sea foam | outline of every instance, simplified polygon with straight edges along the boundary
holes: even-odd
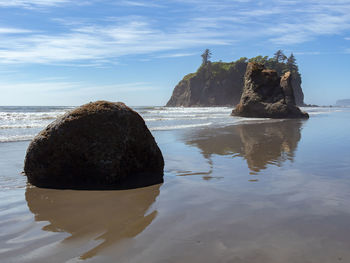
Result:
[[[162,131],[186,129],[199,129],[209,127],[222,127],[230,125],[245,124],[270,121],[277,121],[267,119],[234,117],[230,115],[232,107],[168,107],[156,106],[154,107],[131,107],[135,110],[143,117],[150,130],[159,132]],[[72,109],[72,107],[0,107],[0,142],[10,142],[31,140],[36,134],[54,120],[62,115],[66,112]],[[344,110],[342,108],[328,107],[309,107],[301,109],[316,117],[319,115],[326,114]]]

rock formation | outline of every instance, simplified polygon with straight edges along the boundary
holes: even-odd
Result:
[[[186,75],[178,84],[175,88],[171,97],[166,106],[171,106],[175,107],[182,106],[186,107],[197,106],[232,106],[238,103],[242,91],[243,81],[241,72],[244,72],[245,68],[245,64],[238,65],[238,67],[232,67],[227,70],[221,70],[217,63],[209,63],[203,66],[195,73]]]
[[[246,117],[278,118],[308,118],[308,114],[300,110],[295,104],[295,99],[291,83],[292,79],[290,71],[286,73],[280,78],[275,70],[265,69],[264,65],[257,63],[249,63],[244,78],[244,86],[242,96],[240,102],[232,112],[232,115]]]
[[[241,59],[237,61],[229,63],[219,62],[210,62],[206,65],[202,65],[197,72],[186,75],[176,86],[171,97],[166,106],[175,107],[182,106],[186,107],[197,106],[233,106],[239,103],[244,85],[244,76],[247,65],[246,59]],[[296,105],[304,106],[304,96],[301,87],[301,78],[299,73],[295,72],[291,77],[291,83],[294,93]],[[280,63],[275,64],[267,63],[269,67],[276,70],[278,74],[281,74],[284,64]]]
[[[64,115],[50,124],[34,138],[27,150],[24,169],[30,183],[38,187],[81,189],[99,189],[110,188],[114,189],[140,187],[163,182],[163,173],[164,161],[160,150],[141,116],[123,103],[114,103],[103,101],[98,101],[93,103],[86,104]]]

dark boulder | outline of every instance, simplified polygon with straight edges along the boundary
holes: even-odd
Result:
[[[258,63],[248,63],[248,64],[244,79],[244,87],[240,102],[232,112],[232,115],[236,116],[249,117],[274,118],[307,118],[309,117],[307,113],[301,111],[295,104],[295,99],[291,82],[292,82],[291,72],[286,73],[280,78],[275,70],[265,69],[263,65]]]
[[[103,101],[98,101],[93,103],[86,104],[69,112],[50,124],[34,138],[27,150],[25,161],[24,171],[30,183],[38,187],[80,189],[118,189],[140,187],[163,182],[163,173],[164,161],[160,150],[141,116],[123,103],[114,103]]]

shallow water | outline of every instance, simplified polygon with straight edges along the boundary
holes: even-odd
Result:
[[[321,108],[309,108],[310,119],[305,121],[295,120],[250,120],[232,119],[228,116],[205,117],[211,114],[224,114],[227,108],[181,109],[164,109],[160,107],[137,109],[145,118],[163,153],[165,161],[165,180],[163,184],[139,189],[116,191],[81,191],[40,189],[26,184],[26,178],[20,174],[28,141],[0,143],[0,251],[0,262],[184,262],[246,262],[252,263],[297,262],[350,262],[350,166],[349,109]],[[162,120],[176,114],[176,119]],[[147,120],[156,116],[160,121]],[[210,125],[199,125],[210,121]]]

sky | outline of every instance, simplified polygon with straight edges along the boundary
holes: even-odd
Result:
[[[348,79],[350,75],[350,0],[269,0],[265,1],[247,0],[114,0],[0,0],[0,105],[78,105],[97,100],[121,101],[130,106],[153,105],[164,105],[170,97],[175,86],[186,74],[196,71],[201,63],[201,53],[208,47],[213,54],[211,60],[234,61],[242,57],[251,57],[259,55],[273,56],[276,50],[282,49],[287,56],[292,52],[295,56],[302,76],[302,86],[307,104],[332,105],[339,99],[350,98],[350,85]]]

